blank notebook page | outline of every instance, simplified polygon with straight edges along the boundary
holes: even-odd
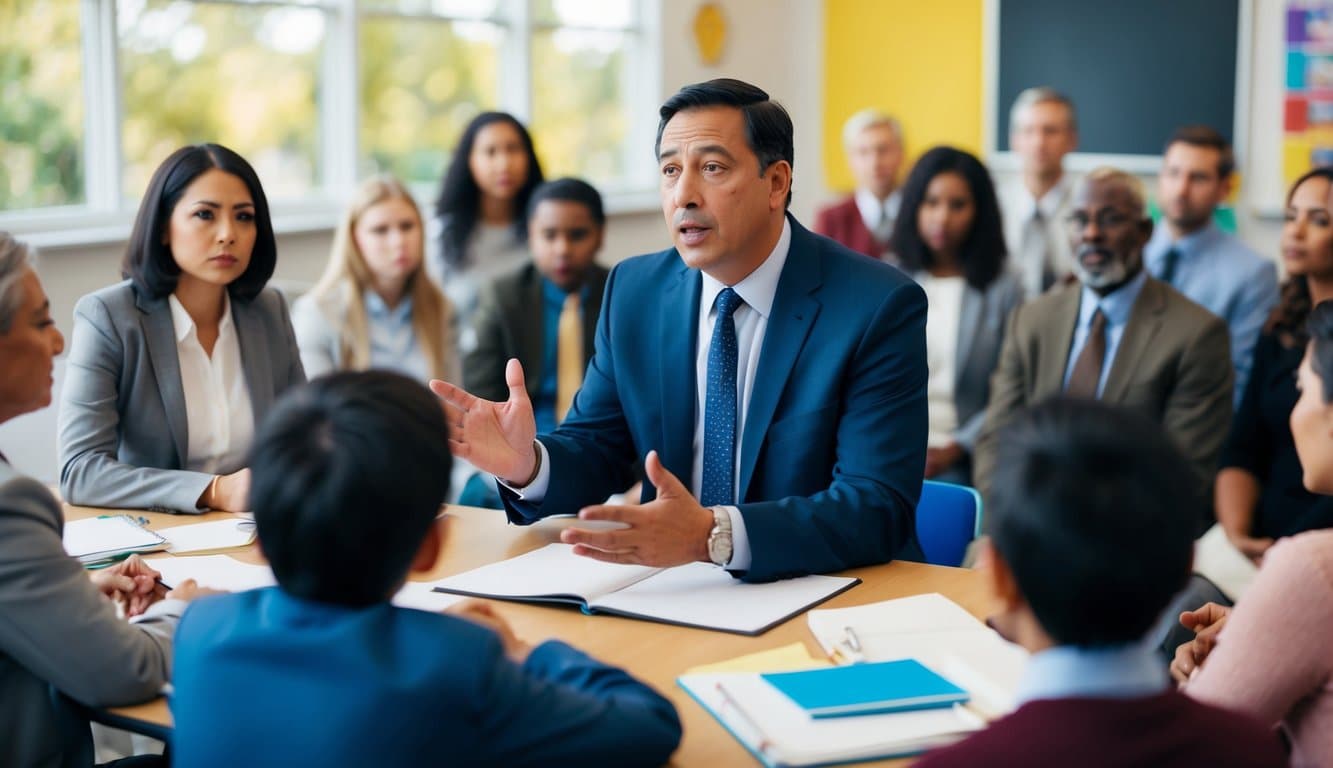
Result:
[[[660,570],[645,566],[606,563],[573,554],[572,545],[553,543],[529,553],[485,566],[434,582],[436,586],[458,591],[504,597],[535,597],[559,595],[579,596],[590,600],[604,594],[619,590]]]
[[[704,563],[692,563],[669,569],[596,601],[595,606],[635,614],[646,614],[658,619],[743,631],[755,631],[783,617],[799,612],[812,603],[821,600],[840,587],[853,582],[849,577],[811,576],[766,583],[744,583],[716,565]]]

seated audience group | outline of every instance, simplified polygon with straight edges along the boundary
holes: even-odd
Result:
[[[1050,87],[1025,90],[1010,110],[1010,143],[1022,170],[999,187],[978,157],[950,146],[925,150],[898,186],[905,136],[895,118],[871,109],[851,117],[842,133],[857,190],[804,227],[790,212],[795,143],[790,115],[757,86],[725,78],[686,86],[663,103],[654,148],[669,249],[598,266],[608,222],[598,190],[580,179],[544,180],[531,135],[508,113],[481,113],[460,138],[429,222],[400,181],[379,175],[361,184],[338,226],[324,276],[292,305],[269,283],[279,255],[263,187],[247,160],[215,143],[180,148],[161,163],[144,194],[116,283],[81,298],[76,307],[59,415],[60,494],[72,504],[179,512],[251,511],[278,587],[219,597],[187,581],[168,593],[140,558],[88,575],[62,551],[59,501],[0,459],[0,603],[0,712],[10,715],[0,763],[57,764],[69,746],[47,688],[92,707],[145,701],[171,681],[179,765],[414,763],[429,755],[487,764],[663,764],[683,733],[673,705],[643,683],[560,642],[525,643],[494,609],[469,603],[444,616],[391,605],[408,574],[433,568],[443,535],[434,520],[451,487],[517,525],[575,513],[560,539],[591,560],[661,566],[708,562],[746,583],[922,558],[914,520],[924,477],[976,486],[985,498],[986,537],[975,548],[996,602],[995,629],[1032,652],[1015,712],[922,764],[1283,765],[1290,758],[1272,729],[1281,725],[1297,765],[1333,762],[1333,671],[1321,640],[1333,623],[1333,532],[1333,448],[1333,207],[1333,169],[1312,169],[1289,192],[1280,250],[1286,278],[1213,220],[1231,192],[1232,148],[1211,128],[1183,127],[1165,142],[1156,226],[1140,179],[1105,166],[1075,178],[1063,166],[1078,140],[1074,103]],[[65,349],[27,247],[0,232],[0,423],[50,403],[52,359]],[[1243,596],[1210,582],[1194,540],[1215,524],[1221,541],[1255,564]],[[299,727],[289,714],[319,703]]]

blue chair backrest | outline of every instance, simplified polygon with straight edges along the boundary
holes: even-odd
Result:
[[[927,563],[956,567],[962,564],[968,545],[980,533],[982,516],[982,500],[975,488],[925,479],[915,516],[917,536]]]

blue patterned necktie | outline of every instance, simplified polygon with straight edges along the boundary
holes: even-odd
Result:
[[[738,345],[733,314],[743,302],[730,287],[723,289],[716,298],[716,317],[708,354],[703,447],[703,468],[700,501],[702,507],[736,503],[733,486],[737,419],[737,381]]]

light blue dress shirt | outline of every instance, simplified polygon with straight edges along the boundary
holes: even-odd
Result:
[[[1096,394],[1101,396],[1116,358],[1116,354],[1134,305],[1147,279],[1147,272],[1141,270],[1138,275],[1121,287],[1106,296],[1101,296],[1089,288],[1083,287],[1081,296],[1078,319],[1064,377],[1064,388],[1067,388],[1076,362],[1088,337],[1093,316],[1097,308],[1101,309],[1105,317],[1106,348]]]
[[[1160,277],[1165,266],[1167,252],[1174,246],[1179,254],[1171,283],[1174,288],[1224,321],[1229,329],[1235,380],[1233,407],[1238,406],[1253,364],[1253,351],[1262,328],[1279,297],[1275,264],[1251,250],[1238,238],[1224,232],[1213,222],[1202,229],[1173,243],[1166,225],[1158,226],[1145,249],[1145,262],[1152,275]]]
[[[364,292],[364,302],[367,318],[371,368],[393,370],[424,383],[433,376],[429,363],[416,337],[412,322],[412,302],[410,297],[405,297],[391,310],[374,290]]]
[[[1167,672],[1148,644],[1140,642],[1126,645],[1092,648],[1058,646],[1033,654],[1027,663],[1016,697],[1016,703],[1020,705],[1037,700],[1079,698],[1110,698],[1121,699],[1149,697],[1166,691],[1169,683]]]

